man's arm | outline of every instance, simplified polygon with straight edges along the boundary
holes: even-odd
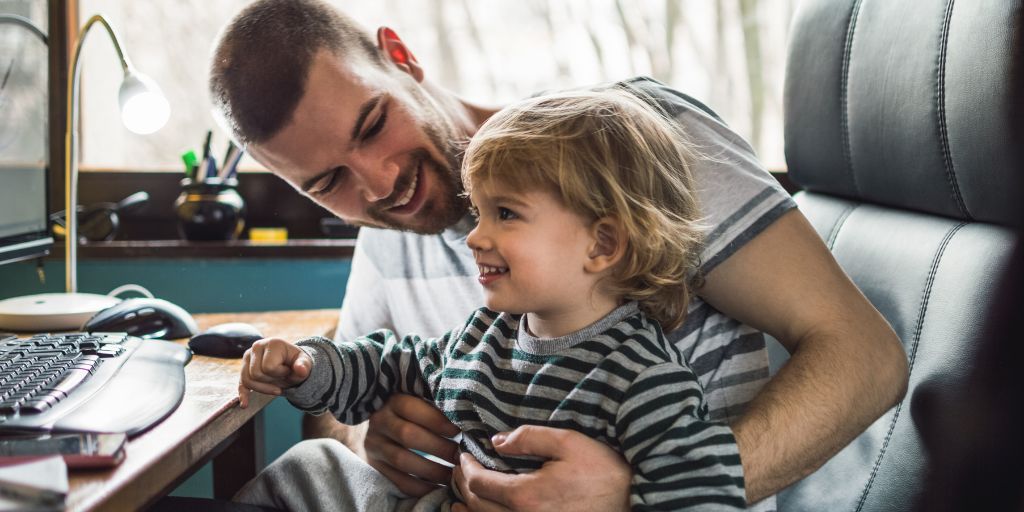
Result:
[[[804,216],[794,208],[708,274],[705,285],[698,291],[707,302],[727,315],[774,336],[792,353],[790,360],[749,405],[744,414],[732,425],[740,450],[750,503],[775,493],[817,469],[905,395],[908,377],[906,354],[889,324],[848,278]]]
[[[803,215],[795,209],[788,212],[708,274],[699,294],[708,302],[727,315],[773,335],[792,352],[790,361],[748,407],[744,415],[732,425],[740,449],[748,502],[755,502],[779,491],[818,468],[902,397],[907,386],[907,358],[892,328],[847,277]],[[564,496],[545,488],[568,477],[564,473],[586,459],[595,448],[582,445],[572,453],[566,453],[563,465],[548,465],[529,475],[507,475],[501,492],[487,498],[514,510],[502,497],[522,495]],[[588,481],[581,481],[569,499],[560,504],[572,510],[581,506],[580,495],[607,493],[609,488],[587,487]],[[487,488],[473,479],[482,480],[488,471],[457,472],[467,487]],[[588,471],[598,471],[591,460]]]

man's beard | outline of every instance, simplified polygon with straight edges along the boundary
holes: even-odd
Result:
[[[428,173],[434,176],[434,188],[432,196],[425,199],[416,219],[416,224],[402,223],[391,218],[386,211],[398,200],[397,196],[380,207],[371,206],[366,214],[373,220],[365,225],[379,228],[400,230],[420,234],[437,234],[461,220],[468,211],[468,202],[459,171],[460,167],[457,161],[456,153],[443,146],[438,147],[451,158],[452,162],[442,163],[431,157],[426,150],[421,149],[414,152],[408,165],[402,171],[396,181],[394,189],[398,194],[404,194],[415,179],[418,171],[422,166],[424,176],[419,181],[417,187],[425,187],[424,178]]]
[[[365,225],[388,229],[393,229],[422,234],[437,234],[461,220],[468,212],[469,203],[461,177],[461,158],[467,142],[461,137],[450,119],[444,116],[436,103],[417,86],[410,89],[410,93],[416,98],[424,118],[421,128],[436,149],[448,161],[439,163],[426,149],[421,148],[412,153],[409,164],[399,173],[394,190],[403,195],[414,180],[418,169],[422,167],[424,176],[431,172],[435,178],[433,195],[425,199],[416,220],[418,224],[404,224],[388,217],[387,210],[398,200],[399,196],[389,198],[378,207],[371,206],[366,213],[372,220]],[[416,186],[421,187],[425,185],[422,181]]]

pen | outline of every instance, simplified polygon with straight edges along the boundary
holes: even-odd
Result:
[[[238,147],[235,145],[234,141],[229,138],[228,146],[223,159],[224,166],[225,167],[221,169],[220,174],[223,175],[225,171],[223,170],[226,168],[234,150]]]
[[[237,173],[237,166],[244,153],[243,149],[234,145],[228,157],[225,158],[224,164],[220,172],[221,178],[225,180],[230,179],[235,177]]]
[[[236,148],[235,144],[230,139],[227,151],[222,162],[222,165],[218,172],[218,177],[225,180],[229,168],[229,164]]]
[[[208,155],[204,163],[205,164],[204,169],[205,178],[203,179],[216,178],[217,176],[217,167],[215,158],[211,155]]]
[[[228,178],[231,179],[236,177],[237,173],[237,168],[240,161],[245,152],[244,148],[239,148],[236,152],[235,156],[231,163],[228,173]]]
[[[188,151],[182,154],[182,159],[185,165],[185,174],[187,178],[195,179],[194,175],[196,170],[197,170],[198,164],[197,158],[195,154],[192,150],[188,150]]]
[[[202,165],[197,174],[196,181],[206,181],[207,178],[215,175],[216,172],[214,164],[214,174],[210,174],[211,159],[210,150],[212,135],[212,130],[208,130],[205,139],[203,146],[202,161]]]
[[[208,130],[206,134],[205,141],[203,145],[203,160],[205,161],[208,156],[210,156],[210,149],[212,134],[212,130]]]

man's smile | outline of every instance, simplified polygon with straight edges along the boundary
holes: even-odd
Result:
[[[421,193],[425,180],[421,179],[425,173],[424,164],[428,161],[423,158],[416,158],[411,172],[410,177],[401,179],[396,187],[396,194],[392,194],[398,197],[388,206],[381,209],[382,213],[398,215],[407,215],[416,212],[422,206],[424,193]]]
[[[410,201],[414,194],[416,190],[416,186],[418,181],[418,173],[413,176],[413,181],[409,186],[406,192],[391,208],[400,207],[406,205]]]

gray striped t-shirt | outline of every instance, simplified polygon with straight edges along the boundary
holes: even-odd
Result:
[[[574,430],[607,444],[624,456],[632,469],[631,510],[733,510],[746,508],[741,460],[731,429],[721,422],[709,421],[701,387],[673,344],[667,341],[657,323],[650,321],[634,302],[629,302],[588,327],[559,338],[535,338],[528,333],[523,316],[480,309],[459,326],[437,338],[422,338],[412,333],[401,337],[386,329],[339,344],[317,337],[298,342],[314,359],[313,372],[301,386],[287,390],[285,395],[295,406],[316,414],[326,409],[347,424],[359,423],[381,407],[393,392],[411,393],[432,401],[462,432],[460,449],[470,453],[486,467],[505,472],[527,473],[540,468],[544,461],[530,456],[502,456],[494,449],[490,437],[526,424]]]
[[[400,334],[413,333],[435,338],[465,320],[465,315],[485,304],[482,287],[477,281],[478,270],[465,240],[473,224],[469,217],[439,235],[420,235],[398,231],[362,228],[359,235],[335,338],[346,341],[384,327]],[[621,83],[642,90],[680,123],[689,140],[705,158],[694,163],[693,174],[707,229],[700,269],[705,275],[796,204],[760,164],[752,148],[701,103],[650,78],[637,78]],[[698,296],[692,300],[684,325],[666,335],[682,353],[704,388],[712,419],[731,421],[739,416],[770,376],[764,334],[715,310]]]

